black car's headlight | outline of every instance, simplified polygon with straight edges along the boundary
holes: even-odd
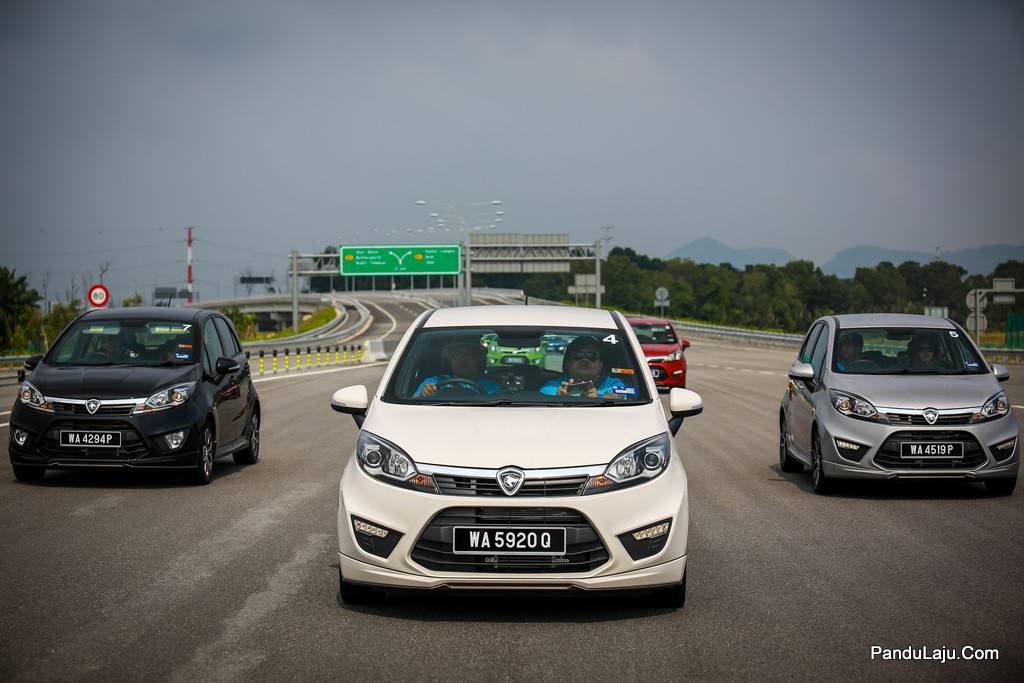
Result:
[[[832,405],[838,412],[849,417],[887,424],[890,423],[888,416],[879,412],[870,402],[852,393],[830,390],[830,397]]]
[[[28,381],[24,381],[19,390],[18,399],[22,404],[34,409],[45,412],[54,413],[53,404],[47,400],[37,388]]]
[[[989,399],[981,408],[979,412],[974,413],[971,418],[971,422],[980,422],[1002,417],[1008,414],[1010,408],[1010,404],[1007,395],[1001,391]]]
[[[432,477],[419,472],[414,462],[403,450],[391,443],[369,432],[361,431],[357,440],[356,453],[360,467],[371,477],[390,484],[430,493],[439,493]]]
[[[632,486],[659,476],[667,468],[671,452],[671,444],[668,432],[632,445],[617,455],[610,463],[603,474],[588,479],[583,495],[589,495]]]
[[[185,403],[192,394],[195,387],[196,382],[188,382],[171,387],[156,393],[151,396],[143,402],[136,405],[133,414],[147,413],[176,407]]]

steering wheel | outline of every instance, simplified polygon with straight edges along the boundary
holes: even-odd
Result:
[[[485,388],[474,380],[459,378],[448,378],[436,383],[437,390],[455,385],[473,389],[478,395],[483,395],[488,393]]]
[[[98,351],[92,351],[82,358],[83,361],[108,361],[113,360],[111,356],[105,352],[96,350]]]
[[[847,366],[847,370],[853,370],[858,368],[865,369],[878,369],[878,364],[871,360],[867,359],[858,359]]]

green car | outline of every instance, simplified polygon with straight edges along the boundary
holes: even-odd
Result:
[[[487,367],[496,367],[526,365],[543,366],[545,354],[540,345],[520,347],[503,345],[510,340],[503,340],[504,343],[500,342],[496,336],[488,335],[483,340],[487,349],[486,358]]]

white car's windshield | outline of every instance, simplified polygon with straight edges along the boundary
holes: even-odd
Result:
[[[620,330],[522,327],[423,329],[410,340],[385,391],[384,399],[391,402],[408,403],[510,405],[569,405],[573,406],[620,405],[651,400],[641,374],[648,371],[646,362],[638,362],[627,339]]]
[[[833,355],[833,370],[845,374],[910,374],[915,373],[954,374],[987,373],[987,367],[961,332],[951,329],[892,327],[874,327],[870,328],[855,328],[839,330]]]

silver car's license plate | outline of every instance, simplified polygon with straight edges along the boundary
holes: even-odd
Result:
[[[566,550],[566,529],[561,527],[534,528],[530,527],[454,527],[453,550],[455,554],[517,555],[564,555]]]
[[[60,430],[60,445],[66,447],[74,447],[79,448],[83,447],[114,448],[119,448],[121,445],[121,432],[115,432],[93,431],[77,430]]]
[[[949,458],[963,458],[963,443],[959,442],[903,442],[901,445],[901,458],[908,459]]]

